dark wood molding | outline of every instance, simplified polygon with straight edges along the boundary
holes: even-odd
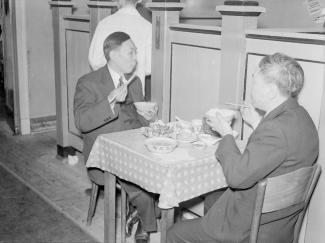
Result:
[[[179,27],[170,27],[170,30],[175,31],[187,32],[196,33],[208,34],[221,35],[221,30],[214,30],[198,29],[187,28]]]
[[[246,12],[230,11],[219,11],[221,15],[234,16],[241,16],[252,17],[256,17],[260,15],[262,13],[260,12]]]
[[[321,45],[325,45],[325,40],[321,40],[302,38],[293,37],[279,36],[264,35],[256,34],[248,34],[247,33],[246,38],[253,39],[265,40],[276,41],[284,42],[301,43],[306,44]]]

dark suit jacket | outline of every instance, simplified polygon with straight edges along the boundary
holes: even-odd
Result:
[[[228,135],[223,138],[216,152],[216,156],[222,166],[226,180],[230,188],[220,197],[204,217],[202,223],[205,231],[219,242],[248,242],[255,197],[256,197],[256,183],[264,178],[277,176],[283,174],[296,170],[300,168],[313,165],[318,155],[319,147],[318,134],[313,122],[306,110],[297,103],[296,99],[290,98],[264,117],[250,137],[244,152],[241,154],[232,136]],[[277,243],[287,243],[292,241],[294,225],[297,219],[297,215],[301,209],[301,205],[297,205],[277,212],[263,214],[261,220],[261,226],[259,236],[259,242],[264,243],[272,242]]]
[[[125,102],[116,104],[113,112],[107,99],[108,94],[115,88],[113,81],[106,65],[96,71],[93,71],[83,76],[78,80],[74,100],[74,114],[76,127],[80,130],[83,136],[84,144],[83,152],[86,162],[94,142],[98,135],[108,133],[137,128],[148,124],[137,113],[133,103],[140,101],[144,101],[141,82],[138,77],[128,85],[128,94]]]

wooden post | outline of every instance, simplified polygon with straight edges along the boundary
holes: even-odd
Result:
[[[170,36],[169,25],[172,23],[179,23],[179,13],[186,5],[182,3],[166,3],[162,2],[160,3],[147,3],[146,6],[152,10],[152,32],[152,59],[151,82],[151,100],[158,103],[159,107],[159,117],[166,122],[170,120],[169,114],[170,100],[170,75],[171,55]]]
[[[89,8],[90,24],[90,39],[91,39],[97,26],[98,22],[107,16],[111,15],[113,12],[117,10],[118,5],[116,1],[108,0],[89,0],[87,4]]]
[[[57,143],[57,154],[65,158],[68,154],[74,154],[75,150],[69,145],[68,136],[68,121],[67,100],[66,79],[65,42],[64,23],[63,16],[71,15],[74,4],[70,1],[49,1],[52,11],[53,36],[54,40],[54,48],[55,80],[56,108],[56,121]]]
[[[257,17],[266,10],[262,7],[256,6],[236,6],[224,5],[216,7],[216,10],[220,12],[222,16],[221,54],[221,71],[220,94],[220,103],[231,102],[237,103],[242,102],[243,96],[244,95],[240,92],[243,91],[245,72],[246,52],[246,36],[245,31],[248,29],[257,29]]]

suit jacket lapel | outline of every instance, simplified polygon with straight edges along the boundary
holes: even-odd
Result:
[[[101,78],[102,80],[105,84],[106,90],[103,92],[107,93],[107,95],[114,89],[115,89],[114,83],[110,73],[109,72],[107,65],[106,65],[101,68],[100,69],[100,73],[101,71],[102,78]]]

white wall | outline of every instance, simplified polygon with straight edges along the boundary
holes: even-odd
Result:
[[[55,106],[55,90],[54,69],[52,19],[52,13],[48,1],[40,0],[26,1],[26,24],[27,46],[28,70],[29,87],[30,109],[30,118],[38,118],[56,115]]]

